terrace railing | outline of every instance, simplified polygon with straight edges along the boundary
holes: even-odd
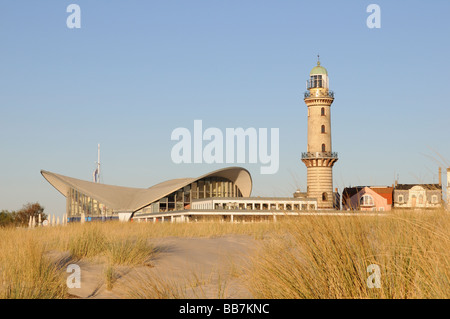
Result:
[[[338,158],[338,153],[336,152],[303,152],[302,155],[302,159],[306,159],[323,158]]]
[[[320,94],[317,96],[313,95],[312,97],[310,91],[306,91],[305,93],[304,91],[304,98],[317,97],[327,97],[334,98],[334,93],[333,91],[329,91],[324,94]]]

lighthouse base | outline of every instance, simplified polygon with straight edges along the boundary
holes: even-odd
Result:
[[[307,167],[307,196],[310,198],[317,198],[317,203],[318,209],[334,209],[335,207],[334,203],[333,182],[332,171],[332,167],[327,166],[317,167]]]

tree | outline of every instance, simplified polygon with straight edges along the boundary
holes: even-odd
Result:
[[[23,206],[23,208],[16,213],[14,217],[14,221],[16,225],[24,226],[28,225],[30,218],[31,217],[35,217],[36,222],[38,222],[39,214],[41,214],[41,221],[46,220],[47,216],[44,212],[44,208],[40,204],[36,202],[37,203],[29,203]]]
[[[14,222],[14,220],[15,212],[10,212],[7,210],[2,210],[0,213],[0,227],[12,226]]]

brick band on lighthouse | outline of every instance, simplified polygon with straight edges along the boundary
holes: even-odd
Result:
[[[304,95],[304,101],[307,105],[308,113],[307,153],[302,153],[302,162],[307,166],[307,196],[311,198],[317,198],[318,209],[334,209],[333,180],[332,169],[338,158],[338,154],[332,151],[331,132],[331,105],[334,100],[334,92],[329,90],[329,80],[327,70],[320,65],[319,58],[317,64],[310,72],[310,78],[307,82],[307,90]]]

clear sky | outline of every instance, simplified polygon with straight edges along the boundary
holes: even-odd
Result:
[[[62,215],[65,211],[65,199],[39,174],[42,169],[81,179],[91,180],[97,157],[97,144],[101,143],[102,183],[134,187],[148,187],[167,179],[197,176],[225,166],[243,166],[252,173],[255,196],[290,196],[297,188],[306,189],[306,167],[299,159],[307,144],[307,108],[303,101],[306,80],[320,53],[322,65],[328,69],[331,89],[336,93],[332,108],[332,129],[333,151],[339,152],[339,160],[334,167],[334,186],[341,188],[352,185],[391,185],[397,175],[400,183],[438,182],[438,166],[450,165],[450,101],[450,62],[450,2],[446,0],[424,1],[302,1],[233,0],[95,1],[80,0],[28,1],[0,1],[0,209],[17,210],[25,203],[37,201],[45,207],[47,213]],[[204,128],[280,128],[280,168],[276,175],[260,175],[260,164],[173,164],[170,155],[172,147],[171,132],[178,127],[192,128],[195,119],[202,119]],[[66,27],[67,5],[77,3],[81,9],[81,29],[70,29]],[[381,7],[381,29],[368,29],[366,7],[373,2]]]

